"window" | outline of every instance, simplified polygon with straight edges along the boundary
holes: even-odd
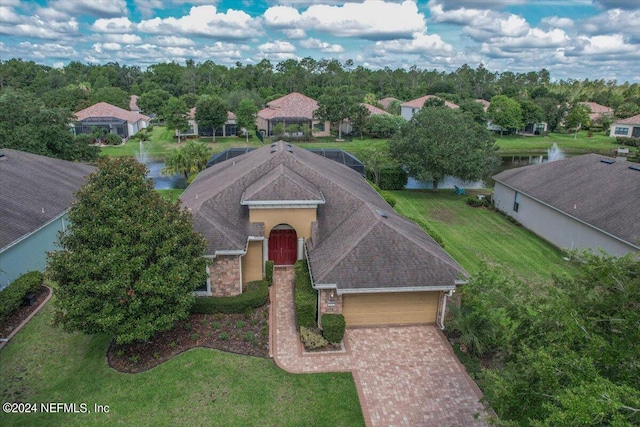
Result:
[[[514,212],[518,212],[519,208],[520,200],[520,193],[516,191],[515,195],[513,209]]]
[[[625,137],[628,133],[628,128],[624,127],[616,127],[614,133],[616,135],[625,135]]]
[[[318,132],[322,132],[325,131],[325,122],[322,121],[322,122],[315,123],[313,126],[314,131]]]

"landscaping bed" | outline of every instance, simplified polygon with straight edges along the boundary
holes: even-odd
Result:
[[[47,297],[50,291],[48,287],[42,286],[35,294],[32,305],[22,305],[0,321],[0,338],[7,338],[31,313],[38,309],[38,308]]]
[[[198,347],[214,348],[224,351],[251,356],[268,357],[268,303],[256,309],[242,314],[192,314],[186,319],[178,322],[171,330],[157,334],[154,338],[147,342],[127,345],[119,345],[112,342],[107,351],[107,358],[109,365],[117,371],[132,373],[141,372],[152,368],[191,348]]]

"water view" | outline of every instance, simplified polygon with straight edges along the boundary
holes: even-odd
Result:
[[[145,165],[149,171],[147,177],[153,179],[155,189],[167,189],[186,188],[186,180],[182,175],[178,174],[170,176],[164,175],[162,173],[162,169],[166,166],[164,162],[150,160],[147,149],[141,140],[139,143],[139,149],[135,154],[136,159],[141,163]]]

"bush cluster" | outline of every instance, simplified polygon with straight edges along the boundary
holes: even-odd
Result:
[[[265,278],[269,285],[270,286],[272,285],[273,281],[273,274],[274,262],[271,260],[267,260],[265,263]]]
[[[317,325],[316,321],[317,315],[317,293],[312,287],[311,280],[306,260],[298,260],[295,264],[295,305],[298,327],[315,328]]]
[[[621,145],[625,145],[635,147],[640,147],[640,138],[617,137],[616,137],[616,142]]]
[[[301,326],[300,329],[300,334],[301,340],[306,350],[311,350],[327,346],[329,343],[322,335],[307,327]]]
[[[267,302],[268,296],[268,284],[266,280],[251,282],[247,284],[245,292],[239,295],[231,297],[197,297],[191,309],[192,313],[206,314],[207,313],[223,313],[227,314],[236,313],[243,313],[248,310],[262,306]]]
[[[487,197],[480,199],[477,197],[473,196],[469,196],[466,200],[466,204],[469,205],[473,207],[485,207],[490,208],[492,207],[491,200]]]
[[[396,197],[390,192],[385,190],[379,192],[380,194],[391,207],[395,207],[397,201]]]
[[[31,271],[19,277],[0,292],[0,321],[20,307],[24,298],[27,294],[37,292],[40,288],[43,282],[43,274],[39,271]]]
[[[118,145],[122,144],[122,139],[119,135],[111,133],[109,133],[104,137],[104,141],[103,142],[108,145]]]
[[[426,233],[443,248],[445,247],[444,241],[440,235],[430,228],[430,226],[426,223],[423,220],[411,217],[406,217],[409,219],[419,225],[425,232]]]
[[[408,173],[403,169],[398,167],[396,168],[390,168],[384,169],[380,171],[379,184],[379,188],[383,190],[402,190],[406,185],[408,181]],[[374,178],[373,174],[367,171],[366,175],[367,179],[372,180],[373,182]]]
[[[341,314],[336,314],[326,313],[322,315],[321,320],[323,331],[322,333],[325,339],[331,343],[339,343],[343,340],[345,332],[346,324],[344,316]]]

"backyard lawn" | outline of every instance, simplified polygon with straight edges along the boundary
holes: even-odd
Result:
[[[3,402],[56,402],[84,404],[93,412],[94,404],[109,406],[109,413],[41,413],[21,414],[0,413],[0,426],[28,426],[61,425],[69,426],[108,425],[136,426],[140,425],[275,426],[326,425],[335,426],[358,426],[364,424],[356,389],[350,373],[296,375],[287,373],[276,366],[273,360],[227,353],[203,348],[190,350],[149,371],[138,374],[122,374],[111,369],[104,358],[110,339],[104,335],[89,336],[78,333],[69,334],[51,326],[53,308],[50,301],[0,352],[1,393]]]
[[[548,137],[536,136],[506,135],[501,138],[498,134],[495,141],[498,145],[500,154],[541,153],[545,153],[555,142],[560,149],[567,153],[579,154],[596,152],[604,154],[610,154],[612,150],[619,146],[615,139],[601,133],[595,134],[588,138],[586,130],[578,133],[577,138],[575,138],[573,133],[568,134],[562,133],[550,133]]]
[[[475,208],[468,206],[465,202],[466,197],[455,195],[453,191],[442,190],[437,193],[404,190],[393,192],[397,199],[395,210],[403,215],[422,220],[441,236],[445,244],[445,250],[464,268],[471,274],[476,273],[483,261],[493,265],[501,265],[527,281],[546,280],[554,273],[572,273],[573,267],[563,259],[561,252],[529,231],[510,222],[497,212],[483,208]]]

